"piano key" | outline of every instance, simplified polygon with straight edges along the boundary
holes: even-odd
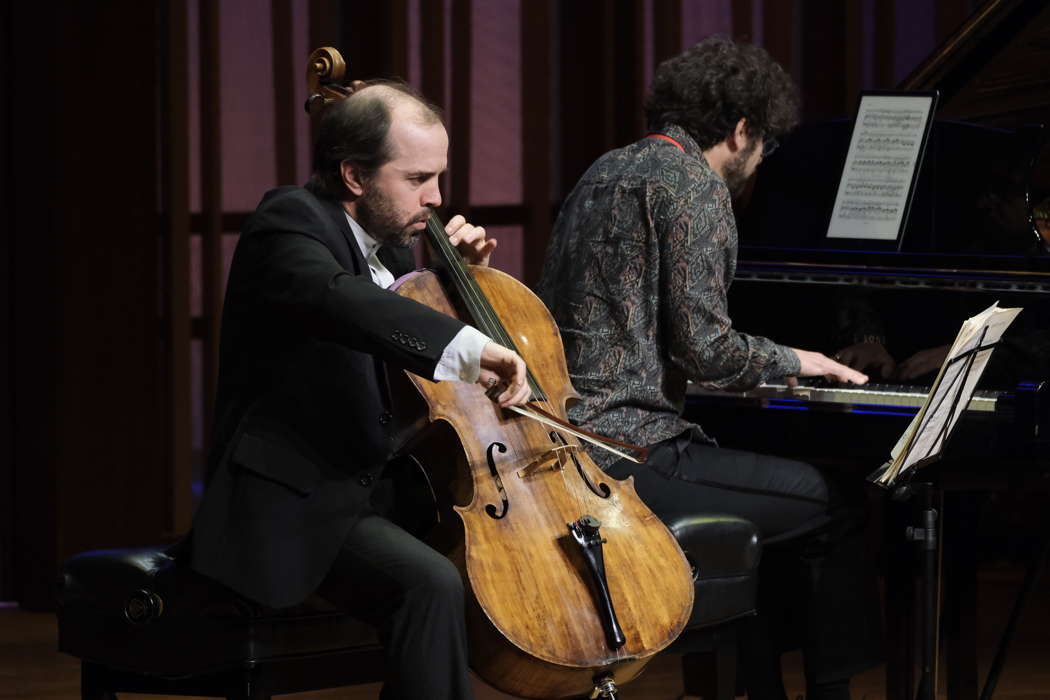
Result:
[[[928,393],[928,387],[884,384],[869,384],[857,386],[818,385],[814,383],[802,383],[797,387],[790,387],[784,384],[771,383],[763,384],[749,391],[733,392],[706,389],[690,382],[686,393],[695,396],[720,397],[744,399],[796,401],[851,406],[886,406],[916,408],[921,407]],[[1000,393],[993,391],[976,391],[972,397],[967,410],[975,412],[995,413]]]

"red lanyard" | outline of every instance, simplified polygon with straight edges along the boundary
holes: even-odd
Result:
[[[670,143],[676,146],[680,151],[685,152],[683,147],[678,141],[671,137],[663,134],[656,133],[652,133],[647,135],[648,138],[654,138],[661,139]]]

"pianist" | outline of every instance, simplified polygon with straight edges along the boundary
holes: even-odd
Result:
[[[797,123],[797,98],[789,77],[763,50],[716,36],[659,65],[646,106],[650,135],[598,158],[569,195],[555,225],[539,289],[561,329],[573,384],[583,397],[569,415],[598,433],[651,447],[646,465],[612,460],[595,450],[592,457],[617,479],[633,475],[638,493],[659,516],[729,512],[752,520],[762,533],[765,548],[762,575],[768,589],[792,590],[790,605],[762,603],[762,616],[748,623],[741,658],[751,700],[785,699],[769,621],[793,617],[791,631],[804,650],[808,700],[849,699],[849,677],[879,662],[881,630],[874,574],[860,538],[864,509],[849,505],[818,471],[805,463],[718,448],[700,427],[681,418],[688,379],[713,388],[746,389],[773,378],[824,375],[837,381],[863,383],[867,377],[819,353],[798,350],[734,330],[728,314],[725,293],[734,273],[737,233],[730,200],[784,133]]]

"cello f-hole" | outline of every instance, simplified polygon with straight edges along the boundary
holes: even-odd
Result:
[[[582,467],[582,466],[575,453],[569,453],[572,459],[577,471],[581,478],[591,491],[601,498],[609,498],[611,491],[610,487],[604,483],[600,483],[596,486],[587,476]],[[557,441],[564,445],[568,445],[562,435],[556,431],[551,431],[550,434],[553,442],[557,436]]]
[[[486,451],[486,456],[491,475],[494,483],[501,497],[502,503],[502,509],[498,511],[495,505],[489,504],[485,505],[485,512],[493,519],[501,519],[506,516],[509,509],[509,502],[502,481],[495,463],[493,452],[494,448],[501,453],[505,453],[507,449],[505,445],[499,442],[493,442],[488,447]]]

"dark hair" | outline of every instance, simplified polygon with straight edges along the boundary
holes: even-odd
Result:
[[[328,106],[322,114],[313,151],[313,172],[307,187],[316,194],[335,199],[342,199],[348,191],[342,180],[341,164],[348,161],[357,167],[363,178],[368,178],[393,157],[387,140],[391,119],[392,108],[401,97],[419,104],[419,119],[425,123],[442,123],[440,108],[428,102],[412,86],[400,81],[377,80],[368,82],[367,86],[347,98]],[[390,90],[371,90],[372,86],[382,86]],[[400,94],[391,94],[390,89]]]
[[[645,107],[649,129],[658,130],[672,123],[681,126],[696,140],[701,149],[711,148],[731,135],[740,118],[744,118],[749,136],[768,138],[783,135],[798,123],[798,96],[791,78],[762,48],[720,36],[711,36],[658,66]]]

